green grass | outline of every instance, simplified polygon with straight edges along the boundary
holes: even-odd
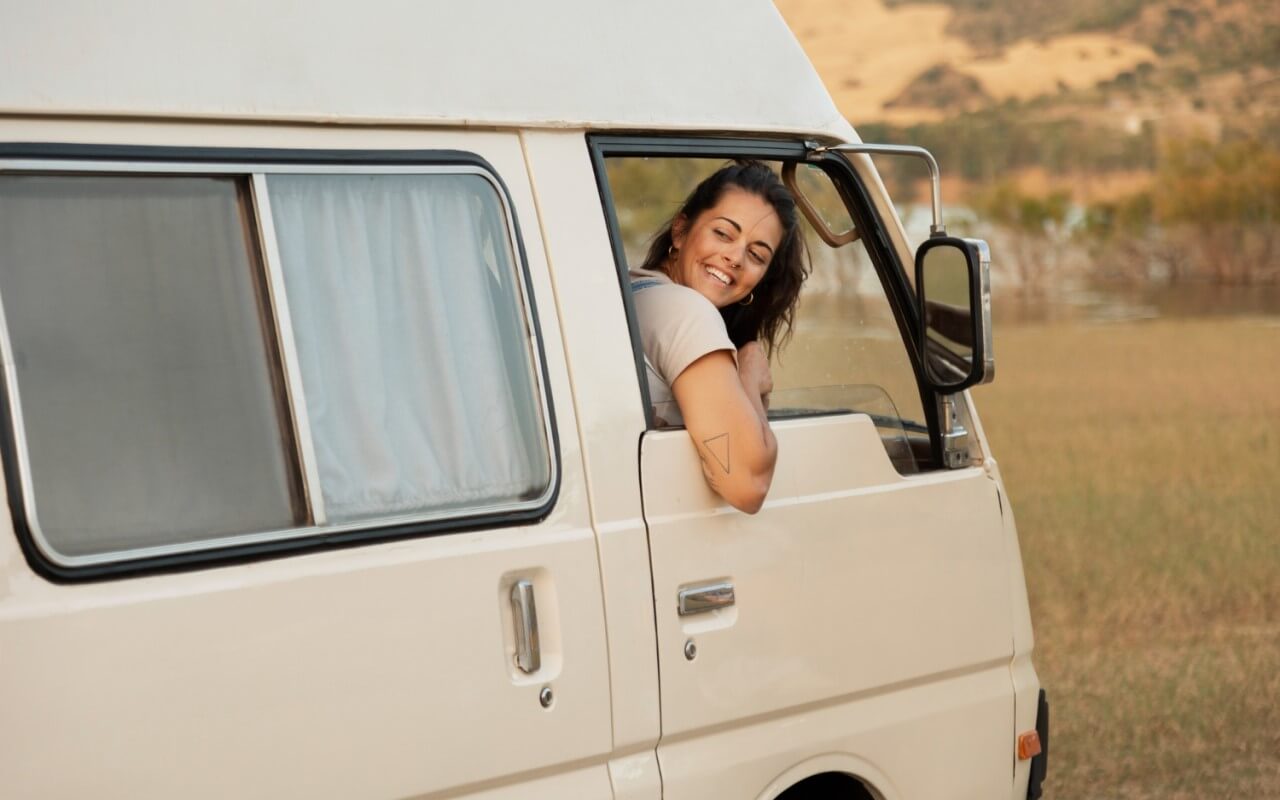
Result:
[[[997,333],[998,381],[975,391],[982,419],[1005,477],[1017,516],[1037,638],[1035,661],[1054,708],[1048,794],[1050,798],[1280,797],[1280,358],[1280,320],[1168,321],[1114,325],[1065,324],[1001,328]]]

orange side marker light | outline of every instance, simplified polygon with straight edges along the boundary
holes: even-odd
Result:
[[[1033,730],[1019,735],[1017,741],[1017,754],[1019,760],[1027,760],[1041,753],[1042,748],[1038,732]]]

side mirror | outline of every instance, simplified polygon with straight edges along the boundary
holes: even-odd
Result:
[[[921,357],[926,380],[933,390],[943,395],[956,393],[974,385],[990,382],[994,377],[990,308],[989,249],[985,241],[936,235],[922,243],[916,254],[916,285],[920,306],[918,339],[922,349]]]

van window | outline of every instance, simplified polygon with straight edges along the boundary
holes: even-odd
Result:
[[[27,528],[42,552],[58,565],[76,566],[328,533],[528,509],[545,503],[553,482],[549,424],[511,219],[497,187],[478,167],[423,167],[386,174],[337,174],[283,167],[256,174],[0,174],[0,274],[11,425]]]
[[[920,454],[929,453],[928,428],[915,373],[890,301],[838,190],[823,169],[807,164],[798,164],[795,183],[836,245],[827,242],[802,214],[800,219],[813,269],[802,290],[791,339],[771,361],[775,387],[770,399],[769,414],[771,420],[845,413],[867,413],[878,426],[888,456],[901,473],[917,472]],[[620,240],[631,268],[642,264],[650,239],[673,214],[699,181],[724,165],[724,159],[614,156],[605,162]],[[653,408],[656,420],[675,417],[660,408]],[[781,173],[783,164],[773,163]]]
[[[276,356],[264,329],[258,259],[248,232],[245,182],[232,177],[0,176],[0,288],[21,407],[30,483],[29,515],[57,554],[76,556],[291,527],[305,522],[299,473],[282,445],[291,437],[272,377]]]

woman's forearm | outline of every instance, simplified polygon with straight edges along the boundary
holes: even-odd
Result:
[[[685,418],[686,427],[701,459],[704,474],[710,487],[736,508],[751,514],[759,510],[771,485],[777,453],[776,440],[768,424],[767,415],[757,381],[752,382],[757,388],[748,391],[728,352],[720,351],[705,356],[687,368],[672,384],[673,393]]]

